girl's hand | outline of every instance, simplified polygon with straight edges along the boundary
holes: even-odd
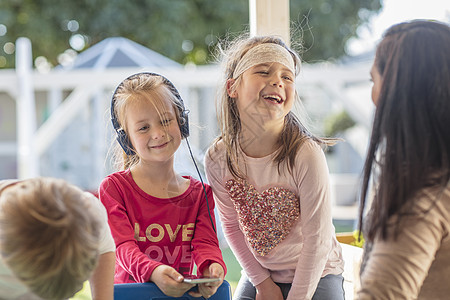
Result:
[[[198,293],[193,292],[195,293],[189,292],[192,296],[196,297],[203,296],[206,300],[210,297],[215,294],[218,288],[222,283],[224,278],[224,270],[222,266],[220,264],[216,263],[212,263],[208,268],[205,268],[202,275],[205,277],[216,277],[222,279],[219,281],[212,282],[206,283],[202,283],[198,285]]]
[[[154,282],[160,289],[165,295],[172,297],[180,297],[190,289],[196,285],[192,284],[183,282],[184,277],[173,268],[169,266],[165,265],[160,265],[154,269],[150,278],[150,281]]]
[[[270,277],[269,277],[260,284],[256,286],[257,292],[256,296],[256,300],[283,300],[283,296],[281,290],[278,285],[275,284]]]

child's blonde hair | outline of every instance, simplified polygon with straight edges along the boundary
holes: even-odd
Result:
[[[103,226],[92,207],[91,195],[60,179],[44,178],[36,178],[10,183],[0,191],[0,248],[2,259],[13,272],[34,294],[45,299],[65,299],[73,295],[82,288],[83,282],[87,280],[96,266],[99,255],[100,228]]]
[[[227,91],[227,81],[233,78],[233,74],[240,61],[247,52],[256,46],[266,43],[271,43],[279,45],[286,49],[293,58],[296,77],[300,71],[301,61],[298,55],[284,43],[281,38],[274,36],[257,36],[250,38],[245,37],[237,39],[230,44],[224,52],[222,50],[224,74],[217,99],[216,105],[220,134],[214,143],[216,146],[219,141],[223,140],[226,148],[226,159],[228,167],[232,175],[237,178],[245,178],[244,172],[238,168],[238,141],[241,130],[241,124],[239,112],[236,103],[229,95]],[[323,146],[335,144],[335,140],[331,139],[321,139],[311,134],[295,115],[291,110],[285,117],[285,126],[278,142],[280,146],[275,158],[279,168],[282,162],[287,158],[288,160],[288,169],[291,171],[294,165],[296,155],[298,150],[306,138],[310,138]],[[241,81],[242,76],[238,76],[230,88],[232,90],[237,88]],[[300,101],[297,91],[295,97],[297,101]]]
[[[147,101],[152,103],[160,116],[164,113],[163,108],[162,99],[168,99],[172,102],[178,123],[181,127],[182,123],[187,121],[181,117],[181,113],[185,111],[184,106],[180,99],[174,95],[173,87],[168,85],[168,80],[157,74],[144,72],[131,76],[123,81],[116,90],[114,96],[114,110],[118,123],[129,137],[129,130],[126,123],[127,111],[130,104],[140,101]],[[139,163],[140,159],[133,148],[131,156],[126,154],[121,147],[117,147],[116,156],[116,165],[117,169],[125,170]]]

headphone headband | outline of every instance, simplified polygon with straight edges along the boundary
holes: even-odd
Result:
[[[188,120],[187,111],[184,106],[184,102],[180,95],[178,91],[172,82],[165,77],[159,74],[150,72],[141,72],[132,75],[123,80],[117,87],[114,92],[112,96],[111,105],[110,112],[111,110],[111,119],[113,127],[117,134],[117,140],[124,151],[127,155],[131,155],[135,154],[133,147],[125,131],[121,127],[116,115],[115,108],[116,99],[116,95],[123,86],[125,82],[133,79],[136,77],[143,75],[159,77],[163,80],[163,82],[169,89],[178,101],[177,106],[180,115],[179,118],[179,124],[181,135],[184,139],[189,136],[189,127]]]

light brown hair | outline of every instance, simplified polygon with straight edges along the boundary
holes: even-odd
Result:
[[[65,299],[72,296],[82,288],[83,282],[89,278],[97,263],[99,255],[100,228],[103,226],[92,208],[92,199],[88,198],[93,196],[62,180],[49,178],[36,178],[10,183],[0,191],[0,249],[3,260],[19,280],[23,282],[34,294],[45,299]]]

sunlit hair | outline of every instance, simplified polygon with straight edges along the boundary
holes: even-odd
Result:
[[[221,53],[223,64],[224,74],[218,94],[216,104],[217,113],[220,135],[215,142],[215,146],[222,139],[226,148],[226,159],[228,168],[233,176],[237,178],[245,178],[244,172],[238,168],[238,158],[239,136],[242,129],[239,112],[236,103],[229,95],[227,91],[227,80],[232,79],[234,71],[239,62],[249,50],[258,45],[265,43],[273,43],[284,47],[292,56],[295,66],[295,76],[299,75],[301,63],[299,56],[282,41],[279,37],[273,36],[259,36],[251,38],[242,37],[235,40]],[[324,146],[334,144],[336,140],[330,139],[321,139],[312,135],[291,110],[285,118],[285,124],[282,133],[278,142],[280,146],[275,156],[275,160],[278,164],[278,168],[280,171],[280,166],[286,159],[288,162],[288,170],[292,171],[297,153],[304,141],[309,138]],[[238,76],[231,89],[235,89],[239,86],[242,76]],[[300,101],[297,91],[295,94],[296,101]]]
[[[387,238],[387,221],[394,214],[398,215],[396,226],[397,230],[402,217],[403,212],[407,213],[413,204],[414,197],[418,191],[428,186],[445,186],[450,176],[450,29],[447,24],[432,21],[416,20],[395,25],[387,30],[377,49],[374,65],[382,77],[382,81],[367,158],[365,164],[361,200],[360,225],[362,221],[371,177],[376,181],[375,194],[371,214],[376,217],[365,225],[367,238],[372,239],[380,232],[383,238]]]
[[[165,107],[163,103],[163,99],[169,99],[173,104],[174,112],[176,116],[178,125],[180,122],[180,111],[184,110],[183,105],[180,101],[171,91],[161,76],[156,76],[145,73],[141,73],[123,81],[115,94],[115,103],[114,108],[119,124],[129,137],[129,128],[127,128],[127,111],[130,106],[140,101],[146,101],[152,104],[155,108],[161,117],[164,113]],[[134,150],[132,155],[126,155],[122,148],[116,143],[116,153],[115,157],[117,170],[118,169],[126,170],[139,163],[140,159],[138,155]]]
[[[83,191],[59,179],[40,178],[26,180],[11,184],[0,190],[0,248],[2,259],[15,275],[20,280],[34,293],[44,299],[67,299],[73,295],[82,288],[83,282],[89,278],[98,261],[99,251],[100,230],[102,226],[89,198],[94,196]]]

